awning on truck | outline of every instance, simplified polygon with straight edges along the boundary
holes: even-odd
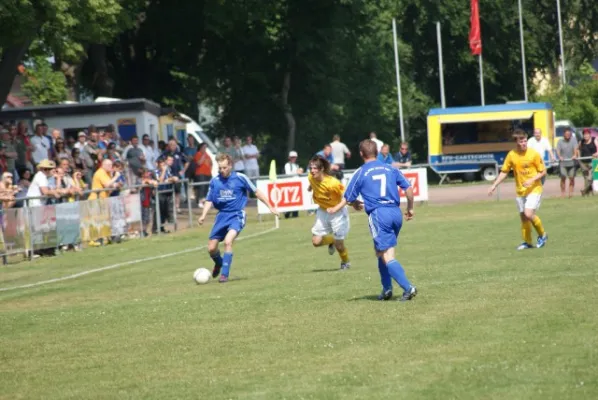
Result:
[[[485,113],[463,114],[454,114],[440,115],[437,117],[440,124],[455,123],[464,123],[479,122],[494,121],[517,120],[525,120],[533,118],[534,111],[518,111],[495,113]]]

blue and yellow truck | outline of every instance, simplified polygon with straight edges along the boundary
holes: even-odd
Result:
[[[470,181],[477,176],[489,181],[496,179],[497,165],[501,166],[508,152],[515,147],[511,136],[514,129],[521,128],[531,136],[535,128],[540,128],[543,134],[552,144],[554,139],[554,116],[552,106],[548,103],[519,103],[482,106],[442,108],[430,109],[427,119],[428,143],[428,159],[431,169],[441,176],[441,184],[450,174],[457,174]]]

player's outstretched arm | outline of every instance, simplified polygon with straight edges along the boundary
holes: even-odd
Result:
[[[411,220],[414,216],[414,196],[413,189],[414,188],[410,187],[405,190],[405,194],[407,201],[407,210],[405,214],[406,221],[407,220]]]
[[[204,203],[204,207],[201,215],[198,219],[198,221],[199,225],[203,225],[203,223],[207,214],[211,208],[213,203],[210,201],[205,201]]]
[[[262,191],[258,189],[255,192],[256,197],[267,206],[271,213],[277,216],[279,216],[277,209],[270,204],[269,200],[266,196]]]
[[[331,214],[334,213],[338,212],[341,209],[347,205],[347,200],[344,198],[342,198],[341,202],[335,206],[327,209],[327,212]]]
[[[499,175],[492,185],[488,190],[488,195],[491,196],[499,185],[505,180],[508,175],[507,173],[501,171]]]

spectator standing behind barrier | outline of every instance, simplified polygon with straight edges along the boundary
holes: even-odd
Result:
[[[8,209],[14,207],[16,202],[15,196],[20,190],[18,186],[14,185],[14,175],[10,172],[3,172],[2,175],[0,185],[0,201],[1,209]]]
[[[557,145],[557,155],[559,159],[560,167],[560,174],[561,180],[560,184],[561,190],[561,197],[565,198],[565,193],[566,179],[569,178],[569,199],[573,196],[575,181],[575,177],[577,170],[576,160],[578,153],[578,148],[577,139],[572,134],[570,129],[566,129],[562,138]]]
[[[152,172],[144,168],[140,169],[140,176],[136,178],[135,185],[148,185],[139,189],[140,196],[142,225],[142,237],[148,237],[147,230],[150,223],[152,212],[152,206],[154,198],[153,193],[153,186],[157,187],[158,183],[153,177]]]
[[[333,164],[337,165],[340,170],[345,169],[345,156],[350,159],[351,155],[349,150],[345,144],[340,141],[340,135],[337,134],[333,136],[333,140],[330,144],[332,150]]]
[[[388,165],[392,165],[393,163],[393,159],[391,155],[390,154],[390,149],[388,144],[383,144],[380,151],[377,156],[377,160],[383,163]]]
[[[298,153],[295,151],[290,151],[288,157],[288,161],[284,167],[284,171],[285,175],[296,175],[303,174],[304,170],[298,166],[297,161]],[[285,219],[298,217],[298,211],[291,212],[284,212]]]
[[[73,170],[77,169],[81,171],[83,175],[84,179],[87,175],[87,167],[86,163],[82,157],[81,154],[81,150],[77,148],[74,148],[71,153],[72,165]]]
[[[144,134],[142,138],[142,143],[140,146],[144,152],[145,158],[145,169],[152,171],[156,168],[155,162],[158,156],[156,149],[153,148],[154,143],[150,139],[148,134]]]
[[[407,168],[411,167],[412,163],[412,156],[409,150],[408,142],[402,142],[400,147],[400,151],[395,154],[393,166],[397,168]]]
[[[51,159],[50,152],[51,148],[51,144],[50,139],[43,135],[44,130],[44,126],[41,124],[37,124],[35,130],[35,135],[31,139],[31,143],[33,147],[32,157],[34,165],[37,165],[43,161]]]
[[[233,139],[233,163],[234,161],[233,167],[234,171],[238,173],[245,173],[245,156],[242,147],[242,143],[240,138],[235,136]]]
[[[588,159],[583,159],[589,157],[598,158],[598,138],[592,138],[591,133],[589,129],[583,129],[583,139],[579,145],[579,154],[581,159],[580,164],[584,178],[584,187],[581,191],[582,197],[593,193],[592,185],[593,181],[592,160]]]
[[[76,148],[82,151],[83,151],[84,148],[87,142],[87,136],[84,131],[80,131],[78,134],[77,142],[74,144],[74,148]]]
[[[48,187],[57,193],[57,195],[47,200],[46,204],[57,204],[65,202],[70,202],[74,201],[74,195],[79,191],[72,187],[74,186],[72,180],[61,166],[60,164],[57,168],[52,171],[52,176],[48,178]],[[68,159],[66,165],[68,168]]]
[[[69,160],[70,162],[71,158],[71,154],[66,150],[65,142],[62,138],[58,138],[54,144],[54,151],[53,149],[54,159],[53,159],[57,164],[59,163],[61,159],[65,158]]]
[[[369,136],[370,140],[371,140],[375,143],[377,148],[377,152],[380,153],[383,145],[383,143],[381,140],[377,139],[377,134],[374,132],[370,132]]]
[[[113,162],[108,159],[103,159],[101,166],[93,175],[91,190],[109,189],[118,189],[122,186],[117,182],[120,177],[120,173],[116,172],[113,176]],[[90,194],[88,200],[94,200],[98,198],[102,199],[109,197],[110,192],[109,190],[105,190],[100,192],[94,192]]]
[[[0,128],[0,138],[4,148],[4,156],[6,160],[6,165],[7,171],[13,174],[16,174],[16,161],[18,157],[18,154],[14,145],[12,142],[10,132],[7,128]]]
[[[168,143],[167,148],[162,154],[162,158],[173,157],[170,166],[171,175],[178,178],[174,186],[175,192],[175,198],[176,212],[179,212],[181,194],[182,190],[181,183],[177,182],[181,179],[183,179],[189,166],[189,163],[186,157],[178,148],[177,140],[170,139]]]
[[[212,177],[212,161],[207,151],[207,143],[201,143],[198,150],[195,155],[194,158],[195,171],[194,182],[198,183],[203,182],[209,182]],[[198,208],[203,208],[206,198],[209,186],[210,185],[204,184],[202,185],[198,185],[194,187],[195,191],[195,197],[198,203]]]
[[[550,143],[547,137],[542,137],[542,130],[539,128],[535,128],[534,131],[533,136],[528,139],[528,148],[531,148],[539,153],[544,161],[550,161],[550,163],[555,163],[555,158]]]
[[[174,159],[172,155],[168,155],[158,160],[158,167],[155,172],[156,179],[158,183],[158,192],[172,190],[172,185],[178,181],[178,177],[172,173],[172,166],[174,163]],[[172,196],[168,193],[163,193],[158,195],[159,202],[156,206],[160,212],[160,224],[162,233],[169,233],[164,226],[165,222],[174,222],[174,217],[171,212],[172,208]],[[157,233],[157,223],[158,219],[156,214],[152,228],[152,233]]]
[[[139,175],[139,171],[144,166],[146,162],[145,153],[143,149],[139,144],[139,139],[136,135],[131,138],[130,145],[124,149],[122,159],[127,161],[129,167],[135,175]]]
[[[22,170],[20,169],[27,168],[33,171],[34,167],[32,163],[32,155],[33,147],[29,137],[26,123],[22,121],[17,124],[16,129],[16,133],[15,146],[18,154],[17,165],[17,169]]]
[[[55,162],[45,159],[36,165],[38,171],[35,175],[27,191],[27,197],[53,196],[60,199],[60,194],[56,191],[49,188],[48,178],[52,176],[52,172],[56,167]],[[29,200],[29,207],[34,207],[41,206],[44,202],[40,199]]]
[[[115,182],[119,187],[119,188],[113,191],[110,195],[110,197],[116,197],[120,195],[120,190],[118,189],[122,188],[127,187],[127,181],[125,177],[124,170],[124,166],[122,162],[123,161],[118,160],[114,162],[113,161],[113,165],[114,175],[119,174],[118,178]],[[137,171],[140,172],[141,169]]]
[[[259,149],[257,147],[253,142],[253,136],[246,136],[246,143],[241,149],[245,157],[244,160],[244,168],[246,176],[251,180],[255,185],[260,173],[259,168],[258,159],[260,155]]]
[[[98,142],[99,137],[97,132],[91,132],[88,137],[88,141],[84,148],[84,158],[87,164],[88,170],[90,173],[90,181],[92,181],[93,172],[99,167],[103,159],[104,150],[100,149]]]

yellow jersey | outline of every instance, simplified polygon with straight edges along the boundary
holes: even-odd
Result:
[[[316,181],[310,173],[308,176],[308,180],[312,190],[314,202],[322,208],[325,209],[333,207],[337,205],[341,202],[344,191],[344,185],[337,179],[331,176],[325,175],[322,181]]]
[[[538,152],[530,148],[529,148],[524,152],[520,152],[516,150],[512,150],[508,153],[501,170],[502,172],[507,173],[512,170],[514,174],[517,195],[521,197],[526,196],[533,193],[538,194],[542,193],[543,188],[540,180],[535,181],[531,186],[527,188],[523,186],[524,182],[531,178],[535,177],[539,173],[543,172],[545,168],[542,158]]]
[[[93,176],[91,189],[94,190],[106,188],[112,179],[108,173],[102,168],[99,168],[94,174]],[[98,193],[95,192],[90,194],[88,198],[90,200],[94,200],[98,198],[106,198],[110,195],[110,191],[103,191]]]

